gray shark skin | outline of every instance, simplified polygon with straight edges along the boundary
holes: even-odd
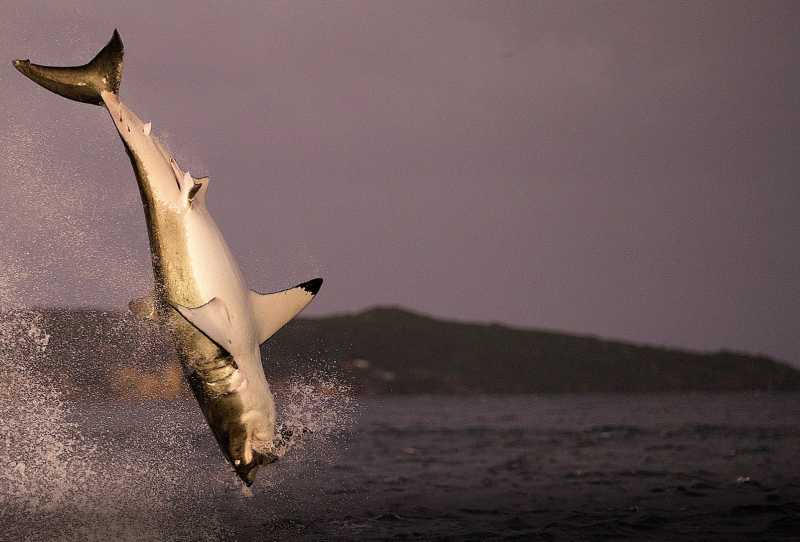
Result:
[[[132,164],[140,191],[148,230],[155,285],[151,296],[131,302],[130,308],[137,315],[160,322],[171,332],[189,384],[223,453],[245,485],[252,485],[259,466],[276,460],[275,405],[263,369],[259,346],[305,307],[319,291],[323,280],[318,278],[280,292],[261,294],[248,289],[238,265],[206,207],[209,178],[195,178],[183,170],[151,131],[151,124],[142,122],[118,97],[123,65],[123,43],[116,29],[109,43],[86,65],[74,67],[51,67],[34,64],[27,60],[16,60],[12,63],[21,73],[48,90],[72,100],[105,107],[110,114]]]

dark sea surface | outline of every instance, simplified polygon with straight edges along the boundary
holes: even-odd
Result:
[[[24,412],[3,406],[3,473],[0,477],[0,540],[350,540],[800,540],[800,394],[727,394],[503,396],[476,397],[412,396],[355,399],[313,379],[277,392],[284,421],[312,428],[281,461],[262,469],[252,491],[244,490],[224,461],[192,398],[171,401],[91,400],[66,402],[47,386],[17,380]]]

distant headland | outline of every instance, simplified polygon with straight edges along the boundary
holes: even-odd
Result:
[[[359,394],[446,393],[450,394],[561,393],[603,392],[618,393],[695,391],[800,391],[800,371],[768,357],[724,351],[706,353],[656,347],[556,332],[512,328],[501,325],[456,322],[437,319],[395,307],[379,307],[357,313],[313,318],[298,318],[270,339],[264,347],[267,377],[279,383],[296,375],[320,371],[334,374],[349,382]],[[185,392],[178,366],[167,344],[159,339],[155,329],[125,313],[85,309],[38,309],[51,339],[42,370],[66,379],[72,387],[90,393],[167,398]]]

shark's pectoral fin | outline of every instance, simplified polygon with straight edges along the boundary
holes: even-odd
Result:
[[[289,289],[269,294],[261,294],[254,291],[250,292],[257,328],[258,342],[263,343],[311,302],[319,290],[323,281],[320,277]]]
[[[201,332],[218,345],[228,351],[232,343],[231,330],[232,327],[228,310],[226,306],[222,300],[215,297],[205,304],[195,308],[188,308],[175,303],[170,303],[185,319]]]
[[[150,320],[154,321],[158,319],[153,291],[142,297],[131,300],[128,305],[130,311],[137,317],[144,320]]]

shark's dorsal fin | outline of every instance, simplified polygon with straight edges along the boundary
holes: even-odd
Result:
[[[295,316],[312,301],[319,290],[323,281],[320,277],[301,284],[295,287],[274,293],[262,294],[251,290],[250,295],[253,307],[257,330],[258,342],[263,343]]]
[[[204,204],[207,191],[207,186],[209,181],[209,177],[195,178],[188,171],[178,178],[178,183],[184,204],[190,207],[196,204]],[[175,163],[173,167],[178,167]]]
[[[205,304],[195,308],[188,308],[175,303],[170,303],[185,319],[210,339],[225,350],[229,350],[232,343],[230,315],[224,302],[220,299],[215,297]]]
[[[208,190],[209,177],[201,177],[203,178],[194,179],[194,184],[190,189],[187,195],[188,201],[190,205],[205,204],[206,195]]]
[[[189,171],[185,171],[178,179],[178,184],[182,193],[187,193],[191,189],[194,184],[194,179]]]

